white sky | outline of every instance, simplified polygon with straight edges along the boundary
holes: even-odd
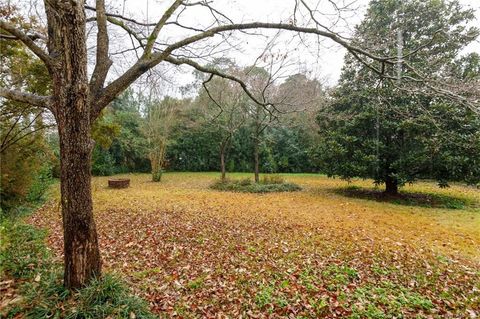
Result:
[[[306,39],[307,45],[302,47],[298,39],[294,39],[293,33],[283,32],[276,42],[273,52],[288,52],[289,58],[296,63],[288,69],[292,73],[309,70],[312,76],[325,80],[330,84],[334,84],[338,80],[343,62],[345,51],[342,47],[328,40],[321,42],[320,47],[312,38]],[[253,21],[270,22],[288,22],[292,15],[295,1],[291,0],[213,0],[213,6],[236,22],[249,22]],[[142,21],[155,22],[172,1],[156,0],[112,0],[109,4],[115,8],[120,13],[133,16]],[[251,65],[266,46],[263,38],[240,35],[235,43],[239,43],[241,50],[231,50],[219,54],[234,58],[239,65]],[[350,7],[355,10],[346,12],[342,15],[346,22],[337,24],[334,30],[347,35],[352,28],[361,21],[369,1],[365,0],[358,0]],[[208,12],[196,7],[192,7],[187,9],[180,22],[192,26],[205,25],[209,19]],[[480,0],[460,0],[461,4],[475,9],[477,18],[476,22],[480,27]],[[319,11],[323,12],[333,12],[331,7],[326,0],[310,0],[306,2],[311,6],[320,2]],[[164,30],[168,35],[164,40],[171,40],[180,38],[186,34],[181,31],[173,30]],[[480,42],[478,41],[468,47],[468,51],[480,51]],[[178,77],[178,72],[174,72],[178,83],[189,81],[189,77],[184,75]],[[353,0],[334,0],[340,6],[344,3],[351,3]],[[322,17],[322,22],[331,23],[328,19]],[[261,32],[272,35],[272,33]]]
[[[284,71],[289,74],[307,71],[311,76],[331,84],[335,84],[339,77],[345,53],[343,48],[329,40],[324,40],[318,44],[314,36],[306,36],[301,39],[294,33],[284,31],[277,39],[272,52],[279,54],[288,54],[287,62],[293,63]],[[295,0],[209,0],[214,7],[237,23],[257,21],[264,22],[279,22],[288,23],[292,16]],[[106,0],[109,12],[115,12],[140,21],[153,23],[157,21],[173,0]],[[230,39],[239,46],[233,50],[228,46],[219,46],[216,56],[227,56],[234,59],[237,63],[243,66],[252,65],[265,48],[266,42],[264,37],[247,36],[237,32],[235,37]],[[332,30],[348,37],[355,25],[361,21],[370,0],[331,0],[341,7],[345,3],[351,4],[350,10],[342,13],[343,20],[339,21]],[[183,73],[165,63],[160,65],[162,77],[172,84],[165,86],[165,94],[179,94],[178,87],[184,85],[193,80],[192,69],[187,67],[182,68]],[[208,25],[211,20],[210,12],[197,6],[187,8],[180,20],[183,24],[196,27]],[[128,66],[135,62],[136,58],[131,51],[129,54],[112,56],[116,62],[111,69],[108,79],[113,79],[125,71]],[[132,44],[125,32],[109,25],[113,32],[111,42],[111,53],[121,51]],[[28,14],[37,15],[44,21],[42,11],[43,1],[29,0],[7,0],[27,9]],[[162,30],[160,40],[171,43],[194,33],[167,26]],[[318,3],[318,11],[323,14],[327,14],[336,12],[330,4],[330,0],[303,0],[312,8]],[[480,27],[480,0],[459,0],[464,7],[473,8],[476,12],[476,21],[473,23]],[[475,51],[480,53],[480,40],[478,40],[467,48],[467,52]],[[316,17],[329,26],[333,22],[324,15]],[[216,36],[208,39],[209,43],[217,43],[222,42],[222,37]],[[93,57],[95,49],[95,40],[92,36],[89,45]],[[297,16],[297,25],[306,25],[306,19]],[[264,35],[272,36],[276,33],[272,31],[258,31]],[[202,52],[202,48],[198,44],[194,52]],[[196,60],[204,64],[208,63],[208,59]],[[86,0],[89,5],[94,6],[94,0]],[[94,37],[95,29],[88,29]],[[230,48],[225,51],[221,48]]]

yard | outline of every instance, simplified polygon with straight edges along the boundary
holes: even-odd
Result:
[[[106,177],[93,177],[94,212],[98,229],[104,270],[120,274],[129,282],[136,293],[148,301],[153,311],[161,316],[185,318],[204,317],[210,318],[269,317],[309,318],[322,317],[380,318],[397,317],[474,317],[480,314],[480,191],[472,187],[457,185],[441,190],[433,183],[422,182],[404,187],[402,192],[435,193],[442,203],[431,206],[382,201],[346,196],[344,190],[355,190],[352,186],[372,187],[371,181],[356,180],[349,184],[342,180],[307,174],[283,175],[287,180],[298,184],[304,189],[299,192],[253,194],[215,191],[209,188],[218,173],[166,173],[161,183],[152,183],[150,175],[128,175],[132,185],[126,189],[108,189]],[[61,217],[58,190],[55,190],[50,201],[29,218],[31,223],[49,230],[48,243],[59,259],[63,250]],[[231,178],[245,178],[248,174],[230,174]]]

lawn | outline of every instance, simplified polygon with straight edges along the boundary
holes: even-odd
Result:
[[[403,187],[404,192],[434,194],[448,202],[454,202],[456,209],[375,200],[345,196],[341,190],[349,186],[372,187],[371,181],[356,180],[351,183],[318,175],[302,174],[283,175],[288,181],[300,185],[304,190],[297,192],[254,194],[216,191],[208,188],[219,175],[215,173],[165,173],[161,183],[152,183],[149,175],[128,175],[132,186],[127,189],[107,189],[107,177],[93,178],[94,208],[105,270],[118,273],[130,283],[136,293],[148,301],[152,309],[162,317],[197,318],[254,317],[287,318],[346,317],[354,318],[433,317],[473,317],[480,313],[480,190],[456,184],[441,190],[433,183],[423,182]],[[52,199],[30,218],[31,223],[49,229],[48,243],[59,259],[63,248],[58,189]],[[230,174],[231,178],[244,178],[247,174]]]

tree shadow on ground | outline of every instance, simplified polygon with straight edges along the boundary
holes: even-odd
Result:
[[[385,193],[384,191],[377,189],[362,188],[357,186],[349,186],[347,187],[335,188],[331,190],[333,193],[348,197],[361,199],[372,200],[379,202],[386,202],[394,204],[409,206],[415,206],[435,208],[457,209],[474,208],[480,207],[480,203],[470,199],[434,193],[417,193],[400,191],[399,193],[394,195]]]

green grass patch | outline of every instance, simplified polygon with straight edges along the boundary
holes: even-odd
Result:
[[[389,281],[381,282],[376,285],[366,285],[355,290],[350,299],[353,303],[352,308],[352,314],[349,318],[399,318],[409,314],[418,314],[423,311],[428,313],[434,306],[430,299],[403,286],[395,284]]]
[[[12,278],[15,283],[12,296],[5,300],[6,305],[0,312],[0,318],[59,318],[76,319],[99,318],[156,318],[150,313],[148,303],[133,295],[120,278],[109,274],[91,281],[89,285],[82,289],[74,291],[66,290],[63,286],[63,272],[60,264],[52,262],[50,254],[45,245],[46,232],[21,222],[20,220],[4,219],[0,225],[0,273],[3,278]]]
[[[436,208],[457,209],[464,209],[468,207],[476,207],[480,205],[480,203],[476,202],[472,199],[451,196],[435,193],[423,193],[401,192],[395,195],[391,195],[375,189],[363,188],[356,186],[349,186],[347,187],[337,188],[332,191],[343,196],[377,201],[382,202],[387,202],[400,205]]]
[[[248,178],[237,180],[230,179],[220,180],[211,185],[212,189],[223,191],[241,192],[252,193],[261,193],[284,192],[290,192],[303,190],[300,186],[296,184],[286,182],[282,177],[275,175],[270,176],[265,176],[257,183]]]

